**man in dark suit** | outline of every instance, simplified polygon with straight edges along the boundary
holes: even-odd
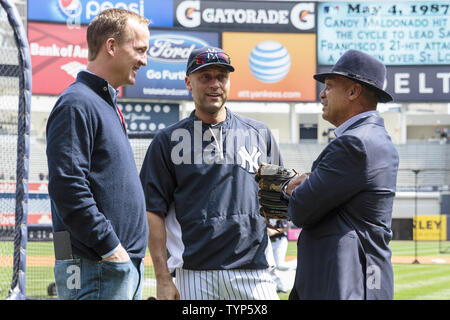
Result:
[[[383,88],[387,70],[381,62],[360,51],[350,50],[341,57],[330,72],[313,75],[316,80],[326,85],[319,95],[323,106],[323,118],[335,126],[336,139],[330,142],[312,165],[312,170],[292,180],[283,191],[289,195],[289,214],[294,224],[302,228],[298,243],[298,262],[295,283],[289,299],[393,299],[393,274],[389,244],[392,237],[391,224],[399,159],[398,154],[384,126],[384,122],[376,109],[378,102],[390,102],[392,98]]]

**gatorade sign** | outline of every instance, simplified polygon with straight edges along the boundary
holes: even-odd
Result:
[[[204,28],[220,30],[253,31],[259,31],[262,29],[272,32],[314,32],[316,27],[315,18],[315,4],[312,2],[303,2],[291,3],[254,1],[250,2],[246,1],[190,1],[184,0],[174,2],[175,18],[175,26],[187,28]]]

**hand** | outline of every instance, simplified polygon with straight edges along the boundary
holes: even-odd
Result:
[[[279,233],[281,233],[277,230],[275,230],[271,228],[267,228],[267,230],[269,237],[273,236]]]
[[[130,260],[130,258],[127,252],[123,247],[121,244],[120,244],[114,252],[109,256],[103,259],[106,261],[121,262],[122,262]]]
[[[160,278],[159,276],[157,279],[157,300],[180,300],[180,295],[174,283],[170,274],[168,274]]]
[[[298,186],[305,180],[306,180],[311,173],[309,171],[308,173],[304,173],[299,176],[297,176],[290,180],[286,188],[286,193],[289,195],[291,195],[292,191]]]

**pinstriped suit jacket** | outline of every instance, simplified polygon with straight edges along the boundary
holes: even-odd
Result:
[[[291,299],[393,299],[393,274],[391,262],[391,251],[388,244],[392,237],[391,224],[393,201],[394,200],[399,159],[398,154],[385,128],[383,119],[377,114],[361,119],[352,125],[340,136],[328,144],[312,166],[312,172],[308,179],[294,189],[289,202],[289,214],[295,225],[303,228],[298,241],[298,263],[295,282],[291,295]]]

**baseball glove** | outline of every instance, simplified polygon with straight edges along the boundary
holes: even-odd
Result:
[[[255,175],[255,179],[259,186],[258,198],[261,206],[260,210],[260,214],[266,218],[283,219],[289,220],[288,211],[288,200],[285,199],[282,194],[282,188],[293,178],[298,174],[295,170],[286,168],[272,164],[261,163],[261,164]]]

